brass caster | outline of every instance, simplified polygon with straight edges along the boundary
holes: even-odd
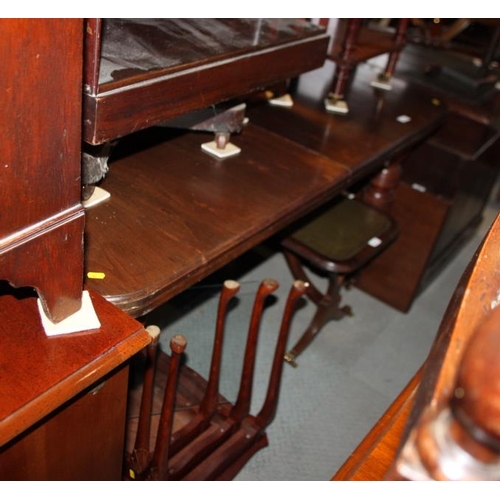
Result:
[[[373,87],[388,91],[392,90],[391,77],[385,74],[381,74],[369,84]]]
[[[298,366],[295,360],[295,354],[291,351],[287,353],[286,353],[284,357],[285,361],[290,364],[293,368],[296,368]]]
[[[352,317],[354,316],[354,312],[353,314],[352,309],[350,306],[346,305],[341,308],[342,312],[347,316]]]

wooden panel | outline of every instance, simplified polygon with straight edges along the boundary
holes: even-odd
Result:
[[[83,209],[80,203],[81,98],[83,21],[79,19],[2,19],[0,23],[2,38],[0,56],[4,75],[0,84],[2,108],[1,134],[0,219],[0,279],[6,279],[16,286],[33,286],[37,288],[48,315],[55,323],[79,310],[83,283]]]
[[[362,290],[376,297],[403,312],[408,311],[417,292],[426,267],[446,216],[449,209],[449,203],[430,194],[417,191],[405,184],[400,184],[396,192],[396,197],[391,213],[400,228],[400,233],[395,242],[357,275],[355,285]]]
[[[232,141],[243,149],[240,154],[221,161],[201,151],[201,144],[214,139],[210,134],[158,131],[150,130],[123,142],[123,148],[131,148],[128,152],[116,150],[116,157],[102,186],[111,193],[111,199],[87,211],[87,270],[105,272],[104,280],[87,280],[88,285],[133,316],[139,316],[159,305],[278,231],[297,218],[330,199],[344,188],[349,180],[349,171],[337,162],[315,154],[274,134],[250,124]],[[139,144],[143,140],[142,149],[132,153],[134,144]],[[160,141],[147,147],[145,141],[154,139]]]
[[[430,143],[448,151],[466,160],[475,160],[485,151],[493,146],[497,142],[500,135],[500,130],[453,112],[450,115],[445,126],[431,139]]]
[[[89,481],[105,480],[112,481],[121,480],[123,458],[128,376],[128,368],[124,367],[111,377],[106,377],[91,388],[75,398],[44,419],[37,425],[1,449],[0,462],[0,476],[1,480],[32,481]]]
[[[0,124],[1,144],[1,162],[0,190],[2,194],[0,216],[0,251],[6,237],[61,212],[74,209],[80,199],[81,83],[82,43],[82,20],[42,19],[2,19],[0,23],[2,42],[0,49],[3,73],[0,89],[2,97],[2,120]]]

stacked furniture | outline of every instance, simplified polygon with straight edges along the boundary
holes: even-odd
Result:
[[[324,29],[302,19],[159,19],[155,20],[75,19],[67,20],[2,20],[6,40],[4,58],[12,76],[1,85],[6,98],[4,188],[0,248],[1,278],[26,289],[19,291],[3,282],[0,304],[3,352],[13,352],[12,359],[0,364],[5,379],[3,400],[8,402],[0,418],[0,469],[2,477],[49,479],[121,479],[121,459],[127,446],[127,479],[188,478],[198,479],[231,478],[266,441],[265,429],[274,413],[291,311],[285,314],[270,385],[272,395],[260,414],[249,415],[248,408],[255,340],[249,341],[242,383],[242,399],[233,404],[220,395],[214,378],[207,381],[177,361],[186,344],[183,338],[174,339],[171,354],[158,353],[156,383],[146,382],[144,414],[149,406],[147,393],[165,389],[165,413],[158,453],[151,453],[144,416],[136,448],[124,442],[128,381],[130,365],[155,349],[155,342],[137,319],[270,237],[287,235],[307,216],[361,183],[369,185],[363,199],[390,200],[393,186],[388,189],[383,179],[398,177],[403,158],[444,125],[448,109],[426,91],[394,77],[390,92],[370,85],[373,73],[359,63],[349,94],[349,114],[338,115],[325,112],[323,94],[313,101],[296,93],[292,108],[277,107],[260,97],[271,89],[325,64],[329,39]],[[86,291],[102,325],[55,338],[46,336],[37,307],[37,295],[46,314],[58,323],[72,316]],[[226,441],[195,453],[197,445],[228,423],[232,429]],[[110,198],[93,206],[80,203],[83,186],[85,198],[103,189]],[[303,283],[292,290],[292,295],[306,293]],[[138,467],[139,455],[148,457],[146,468]],[[45,116],[48,105],[54,114],[49,125]],[[255,335],[259,314],[250,320]],[[189,410],[186,388],[193,391]],[[31,372],[39,383],[30,385]],[[209,155],[203,146],[213,142]],[[62,437],[53,440],[56,428]]]
[[[406,42],[406,35],[409,19],[398,19],[396,29],[375,29],[366,24],[366,20],[359,18],[338,20],[332,44],[327,57],[335,63],[335,71],[333,81],[325,101],[325,108],[329,111],[337,113],[349,113],[348,98],[348,93],[358,65],[377,56],[388,54],[386,66],[370,84],[388,91],[393,87],[391,81],[394,74],[400,53]]]

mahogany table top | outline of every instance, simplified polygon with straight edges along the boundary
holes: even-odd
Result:
[[[201,144],[214,139],[210,134],[150,129],[123,140],[123,152],[117,151],[110,164],[110,171],[101,186],[112,194],[109,200],[87,211],[86,242],[86,271],[105,273],[103,280],[87,280],[87,285],[133,316],[142,316],[329,200],[351,185],[381,168],[388,159],[421,141],[444,121],[447,113],[445,106],[433,102],[430,94],[398,81],[394,90],[385,95],[372,88],[361,77],[350,95],[352,110],[348,116],[331,115],[316,107],[307,106],[299,99],[291,110],[264,105],[249,111],[250,123],[239,135],[232,136],[232,142],[243,150],[239,155],[221,160],[208,155],[201,150]],[[412,119],[402,124],[396,119],[404,113]],[[131,145],[142,143],[134,152]]]
[[[136,318],[145,314],[229,262],[337,194],[349,184],[349,171],[340,163],[315,154],[296,144],[251,124],[231,141],[243,150],[238,155],[220,160],[202,151],[201,144],[214,139],[211,134],[162,130],[153,130],[134,138],[138,142],[159,135],[162,140],[154,145],[120,157],[110,164],[110,171],[102,185],[111,195],[109,200],[88,210],[86,232],[86,271],[103,272],[106,278],[99,280],[87,280],[87,285]]]
[[[340,162],[350,169],[354,178],[365,177],[382,166],[387,161],[417,145],[444,123],[447,115],[447,108],[439,99],[435,99],[431,92],[398,79],[393,79],[393,90],[385,91],[371,87],[370,82],[377,74],[367,64],[360,64],[357,69],[352,86],[346,98],[349,108],[349,113],[344,115],[325,112],[322,95],[313,95],[303,87],[299,87],[300,91],[293,95],[294,106],[290,108],[260,105],[248,111],[251,122],[277,133],[316,152]]]

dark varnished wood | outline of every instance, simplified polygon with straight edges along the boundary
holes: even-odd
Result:
[[[321,66],[325,60],[328,40],[325,30],[300,19],[145,19],[141,20],[103,19],[100,31],[90,30],[86,35],[92,39],[99,37],[102,41],[101,50],[90,50],[86,67],[98,69],[94,59],[100,55],[100,76],[96,85],[96,77],[87,71],[86,93],[84,97],[84,140],[93,144],[99,144],[144,128],[193,110],[202,108],[249,93]],[[103,70],[105,61],[113,63],[115,69],[107,76]],[[97,41],[88,41],[86,46],[97,47]],[[135,57],[138,45],[146,50]]]
[[[450,205],[446,200],[437,199],[428,193],[422,193],[403,183],[396,190],[392,214],[400,230],[397,240],[381,255],[373,261],[356,276],[355,286],[371,295],[404,312],[409,310],[414,298],[417,294],[425,271],[429,263],[432,251],[438,238]]]
[[[393,216],[398,220],[401,229],[400,236],[391,249],[358,276],[357,286],[402,311],[408,311],[416,296],[423,290],[470,236],[481,220],[484,207],[498,175],[499,133],[496,129],[451,112],[447,123],[429,141],[413,151],[402,163],[402,183],[397,189],[395,202],[392,208]],[[404,274],[405,280],[399,279]]]
[[[31,286],[37,289],[48,316],[57,322],[79,309],[83,282],[83,209],[80,203],[81,85],[82,75],[82,19],[6,19],[1,21],[3,41],[0,51],[4,74],[0,88],[2,99],[2,120],[0,131],[2,136],[0,189],[2,193],[0,209],[0,279],[6,279],[16,286]]]
[[[353,66],[379,55],[393,52],[402,49],[406,41],[403,37],[397,36],[397,32],[390,32],[374,29],[362,24],[362,19],[344,19],[339,21],[334,35],[332,47],[329,51],[328,57],[336,63],[343,61],[349,65]],[[345,38],[346,32],[352,24],[352,21],[360,21],[359,26],[353,35],[347,56],[345,54]]]
[[[151,416],[153,435],[150,442],[156,442],[153,461],[138,475],[133,462],[128,462],[126,479],[181,480],[230,480],[260,448],[267,445],[266,429],[275,416],[279,395],[283,365],[283,359],[293,314],[298,299],[304,294],[308,287],[306,283],[298,281],[292,285],[287,299],[274,354],[267,392],[259,414],[250,415],[256,352],[263,307],[267,297],[277,289],[278,283],[271,279],[264,279],[259,286],[250,320],[237,401],[233,405],[214,390],[218,385],[220,359],[223,340],[222,328],[227,302],[240,289],[237,282],[226,282],[222,292],[214,341],[213,359],[208,383],[198,374],[183,364],[177,373],[178,356],[173,347],[171,356],[160,351],[156,381],[158,386]],[[138,394],[141,390],[141,383],[132,392],[128,430],[128,450],[133,440],[133,432],[137,424],[136,414],[143,414],[142,402],[138,410]],[[162,432],[161,423],[166,405],[169,407],[173,433],[171,437]],[[178,383],[174,380],[179,372]],[[158,418],[160,406],[162,417]]]
[[[62,406],[22,435],[0,449],[0,476],[3,480],[28,481],[52,481],[117,480],[121,479],[123,446],[125,427],[125,414],[127,398],[128,366],[125,366],[116,372],[105,376],[101,380]]]
[[[229,414],[229,420],[232,428],[227,439],[221,444],[205,459],[183,477],[184,480],[231,480],[243,466],[258,450],[267,445],[266,429],[274,418],[278,405],[285,351],[289,336],[291,320],[299,298],[304,295],[308,285],[300,281],[295,281],[289,291],[276,343],[268,386],[264,400],[260,410],[256,415],[250,414],[250,404],[245,403],[248,412],[239,412],[238,407],[241,400],[238,401]],[[247,359],[255,357],[256,345],[248,343],[245,352],[244,371],[247,364]],[[241,381],[245,385],[249,384],[244,380],[244,374]],[[253,370],[250,377],[254,378]],[[252,334],[249,330],[249,339]],[[269,284],[274,280],[268,280]],[[251,397],[251,393],[246,396]]]
[[[293,366],[297,366],[295,360],[316,337],[327,322],[340,319],[352,313],[350,306],[339,306],[342,299],[341,291],[344,285],[364,266],[387,248],[397,236],[398,228],[394,220],[382,212],[371,207],[360,201],[341,198],[310,217],[306,223],[284,237],[281,242],[283,252],[289,267],[296,280],[311,281],[307,275],[310,271],[324,273],[328,281],[328,285],[323,293],[312,282],[306,293],[315,305],[316,309],[309,325],[297,342],[287,353],[284,359]],[[373,238],[378,238],[379,244],[373,247],[370,243]]]
[[[445,106],[432,101],[432,94],[400,80],[393,79],[393,90],[388,92],[370,87],[369,83],[373,77],[373,71],[366,65],[360,65],[349,94],[349,113],[345,115],[327,113],[324,108],[322,95],[306,95],[304,90],[294,96],[295,105],[291,108],[282,108],[270,106],[258,106],[249,109],[248,115],[253,123],[275,132],[324,156],[337,160],[350,168],[353,182],[366,177],[382,168],[385,162],[402,155],[425,139],[444,123],[447,113]],[[412,121],[402,124],[395,119],[403,114],[409,116]]]
[[[149,337],[140,324],[97,295],[90,293],[101,325],[99,329],[54,337],[47,337],[41,324],[34,294],[27,291],[17,292],[3,286],[0,298],[0,346],[1,358],[0,371],[2,382],[0,391],[0,473],[2,479],[18,478],[27,479],[120,479],[124,439],[125,408],[127,391],[127,370],[123,368],[128,360],[149,342]],[[98,390],[102,381],[107,381],[101,394]],[[96,389],[97,398],[88,389]],[[23,465],[18,467],[16,459]]]
[[[406,41],[406,31],[408,19],[398,19],[398,26],[395,32],[378,31],[363,25],[363,18],[352,18],[338,21],[332,47],[329,53],[329,58],[334,61],[336,65],[334,77],[330,90],[330,95],[333,99],[340,100],[344,99],[346,95],[353,76],[353,71],[358,64],[381,54],[388,54],[389,58],[385,69],[378,78],[389,84],[393,74],[401,51]]]
[[[351,77],[351,72],[356,63],[353,57],[354,53],[357,52],[359,57],[359,51],[356,51],[359,33],[361,27],[362,19],[358,18],[351,18],[340,24],[337,28],[337,35],[334,40],[333,53],[330,57],[335,61],[336,65],[334,78],[331,91],[335,99],[342,99],[346,91],[348,83]]]
[[[250,124],[233,142],[243,149],[239,155],[220,161],[202,151],[200,144],[212,139],[207,134],[159,132],[164,141],[157,145],[116,159],[102,186],[111,193],[111,199],[87,211],[87,227],[86,270],[106,273],[104,280],[87,280],[88,285],[124,310],[135,316],[143,315],[281,229],[294,220],[320,205],[340,192],[349,180],[349,171],[337,162],[316,154],[274,134]]]
[[[474,67],[471,56],[433,47],[426,47],[409,43],[402,50],[395,73],[396,77],[404,79],[429,90],[438,98],[446,102],[450,109],[471,119],[484,124],[490,124],[496,120],[500,107],[500,99],[497,91],[490,86],[468,87],[455,78],[445,77],[438,72],[428,72],[429,67],[433,65],[441,66],[445,65],[451,67],[456,71],[469,70]],[[381,70],[385,62],[383,58],[377,57],[369,62],[373,67]]]
[[[143,331],[141,325],[131,318],[121,313],[113,306],[95,294],[91,295],[102,329],[56,337],[47,337],[42,327],[36,305],[36,298],[31,295],[25,298],[16,298],[11,290],[3,291],[0,313],[2,320],[2,333],[1,337],[3,357],[2,362],[2,393],[1,443],[4,444],[44,416],[118,366],[143,347],[149,340],[147,333]]]

